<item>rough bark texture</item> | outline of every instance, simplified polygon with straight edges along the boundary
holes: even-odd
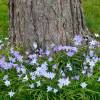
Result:
[[[24,44],[24,46],[28,48],[32,47],[32,45],[34,41],[38,43],[39,47],[44,48],[51,45],[51,44],[55,44],[57,45],[61,44],[63,45],[70,44],[70,42],[72,38],[75,34],[83,34],[87,32],[87,28],[85,25],[82,11],[81,4],[81,0],[11,0],[9,1],[10,7],[10,25],[11,41],[12,43],[19,44],[19,43]]]

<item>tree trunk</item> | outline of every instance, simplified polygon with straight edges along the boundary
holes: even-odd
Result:
[[[63,45],[70,44],[71,42],[72,37],[77,34],[83,34],[88,32],[87,28],[84,22],[83,14],[81,6],[81,0],[11,0],[9,1],[10,7],[9,5],[10,11],[10,28],[11,38],[11,42],[15,44],[21,44],[25,46],[27,48],[32,48],[32,46],[33,42],[37,42],[37,43],[39,47],[44,49],[52,44],[58,45],[62,44]]]

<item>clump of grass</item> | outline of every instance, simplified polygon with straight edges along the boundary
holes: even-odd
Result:
[[[89,28],[91,32],[95,33],[99,33],[100,35],[100,0],[82,0],[83,4],[85,17],[87,25]]]
[[[0,39],[6,37],[7,37],[8,33],[8,1],[6,0],[0,0]]]

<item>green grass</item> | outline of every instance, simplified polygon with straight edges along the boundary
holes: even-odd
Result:
[[[100,0],[83,0],[83,5],[85,16],[86,21],[87,25],[88,26],[90,31],[94,33],[99,33],[100,35]],[[7,35],[8,31],[8,6],[7,2],[8,4],[7,0],[0,0],[0,38],[3,37],[5,37]]]
[[[68,57],[66,54],[65,50],[63,51],[58,52],[54,53],[50,56],[42,55],[41,57],[37,57],[39,66],[37,64],[33,65],[30,65],[29,62],[31,59],[25,59],[30,55],[25,55],[25,53],[24,51],[22,55],[21,51],[17,56],[13,56],[15,55],[14,53],[16,49],[11,53],[8,51],[10,51],[10,47],[7,41],[6,41],[2,43],[4,44],[4,46],[0,52],[0,64],[2,64],[2,62],[1,58],[5,56],[2,55],[5,55],[6,61],[8,64],[11,63],[9,59],[9,57],[13,57],[11,58],[16,59],[15,63],[13,64],[18,64],[19,68],[21,67],[19,66],[25,66],[23,70],[24,71],[17,72],[15,68],[13,67],[14,68],[7,70],[3,70],[5,69],[0,70],[0,100],[100,100],[100,82],[97,82],[97,81],[100,76],[100,61],[97,62],[93,70],[93,74],[90,78],[88,75],[83,75],[82,72],[83,68],[88,67],[87,72],[90,72],[90,66],[88,61],[87,63],[85,57],[90,57],[91,61],[93,61],[94,57],[99,57],[95,55],[100,54],[99,49],[95,48],[94,49],[92,48],[94,52],[94,56],[92,57],[89,56],[91,49],[90,50],[88,46],[81,47],[83,48],[78,49],[78,53],[77,53],[72,57]],[[36,76],[36,78],[37,79],[33,80],[31,78],[30,72],[33,72],[42,65],[43,66],[44,62],[48,63],[47,64],[46,67],[47,65],[48,72],[52,72],[55,73],[55,77],[52,79],[47,78],[42,76]],[[63,88],[59,88],[58,84],[58,80],[62,78],[61,70],[65,73],[66,77],[69,77],[70,83],[68,86],[64,86]],[[11,84],[7,87],[4,82],[5,82],[3,79],[4,75],[8,75],[8,79],[6,80],[9,80]],[[58,91],[57,93],[53,93],[53,89],[51,92],[47,92],[47,86],[52,86],[50,87],[58,89]],[[9,97],[8,92],[12,91],[11,90],[16,93],[15,94],[12,98]],[[87,87],[83,89],[80,85],[80,84],[86,81]],[[70,63],[73,70],[71,71],[66,68],[66,65]],[[76,75],[78,75],[80,76],[79,80],[73,80],[72,77]],[[18,56],[19,55],[20,56],[24,55],[23,62],[16,60],[20,58]],[[8,66],[5,66],[5,62],[3,60],[3,63],[2,68],[6,68]],[[27,74],[28,79],[29,80],[23,81],[23,77],[24,79]],[[39,81],[40,81],[41,85],[38,87],[36,82]],[[34,88],[30,88],[29,86],[30,84],[34,84]],[[48,57],[49,58],[52,57],[53,59],[52,61],[48,61]],[[32,53],[33,54],[35,54],[39,56],[36,52],[37,52],[37,50]],[[51,66],[55,65],[56,63],[56,69]],[[85,62],[86,62],[86,65],[86,66],[82,64]],[[18,75],[22,75],[21,76],[19,79]],[[84,53],[87,56],[83,56]],[[25,72],[24,70],[26,70],[26,74]],[[20,49],[22,48],[17,48]],[[17,59],[15,58],[18,57]],[[45,68],[45,66],[43,67],[44,68]]]
[[[6,37],[8,32],[8,7],[7,0],[0,0],[0,38]]]
[[[40,77],[35,80],[31,80],[30,72],[34,70],[33,68],[33,66],[29,65],[29,63],[23,63],[23,65],[25,65],[26,70],[26,74],[27,74],[29,79],[28,81],[23,83],[22,81],[25,75],[23,74],[20,80],[19,81],[18,74],[15,69],[7,70],[0,70],[0,100],[43,100],[100,100],[100,82],[97,82],[97,80],[100,76],[100,61],[97,63],[96,63],[92,77],[84,76],[82,73],[83,63],[85,59],[83,55],[83,54],[90,55],[88,54],[89,52],[87,46],[86,47],[82,47],[78,53],[71,58],[69,58],[66,56],[66,52],[60,52],[56,53],[53,56],[54,61],[48,62],[48,57],[42,56],[44,57],[39,58],[39,62],[40,66],[43,62],[47,61],[49,66],[50,72],[51,70],[53,65],[56,64],[57,64],[57,70],[55,70],[56,76],[52,81],[45,78]],[[83,0],[84,11],[87,24],[90,30],[95,33],[95,32],[100,34],[100,0]],[[0,38],[6,37],[8,33],[8,11],[7,0],[0,0]],[[58,84],[58,80],[60,76],[60,72],[59,69],[64,69],[68,62],[70,62],[73,66],[73,72],[69,72],[65,74],[70,77],[70,78],[75,75],[80,75],[80,80],[78,81],[69,79],[71,80],[71,82],[69,85],[69,86],[64,87],[60,90],[57,84]],[[9,53],[10,49],[8,42],[4,42],[4,46],[2,50],[0,50],[0,59],[5,56],[6,58],[7,63],[8,61],[8,57],[15,57]],[[8,87],[5,86],[4,83],[3,79],[4,75],[9,75],[9,80],[11,81],[11,85]],[[47,90],[47,86],[53,86],[53,88],[58,88],[60,91],[56,94],[55,94],[52,92],[46,92]],[[81,88],[80,83],[81,83],[86,81],[87,85],[88,83],[87,88],[83,89]],[[10,98],[8,95],[8,92],[11,91],[11,90],[15,92],[15,93],[14,97]],[[95,53],[100,57],[100,52],[99,54],[100,48],[94,48]],[[36,87],[36,83],[39,79],[40,80],[42,84],[40,88]],[[31,83],[35,83],[35,88],[33,89],[29,88],[29,86]],[[16,48],[23,52],[23,48]],[[15,63],[20,65],[22,63],[17,61]],[[26,58],[26,55],[23,53],[23,54],[25,57]],[[27,60],[25,58],[25,60],[26,62]],[[34,68],[37,67],[35,65]]]
[[[85,16],[86,21],[87,25],[89,28],[91,32],[99,33],[100,35],[100,0],[83,0],[83,4]]]

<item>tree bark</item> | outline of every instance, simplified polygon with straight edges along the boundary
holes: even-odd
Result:
[[[84,18],[81,6],[81,0],[11,0],[9,1],[10,21],[10,28],[11,38],[11,42],[15,44],[21,44],[25,46],[27,48],[32,48],[32,46],[33,42],[37,42],[37,43],[39,47],[44,49],[52,44],[58,45],[63,44],[61,45],[66,45],[71,43],[71,39],[77,34],[82,34],[82,35],[88,32],[88,30],[85,24]]]

